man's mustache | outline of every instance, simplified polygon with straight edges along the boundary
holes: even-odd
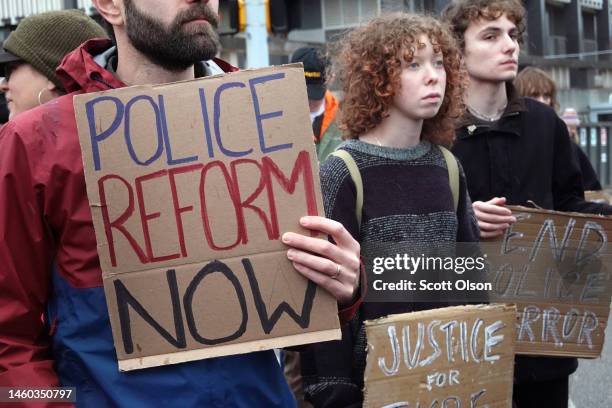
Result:
[[[199,3],[194,6],[184,11],[180,12],[177,16],[176,21],[181,24],[198,19],[204,19],[211,24],[213,28],[217,29],[219,24],[219,17],[207,4]]]

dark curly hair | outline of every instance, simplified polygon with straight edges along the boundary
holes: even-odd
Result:
[[[525,30],[525,9],[520,0],[453,0],[446,6],[442,12],[442,20],[449,25],[451,30],[461,49],[465,48],[464,34],[469,25],[473,22],[482,18],[486,20],[495,20],[505,14],[509,20],[513,22],[517,27],[519,34],[519,42],[522,42],[522,37]]]
[[[345,138],[355,139],[379,125],[388,115],[394,97],[400,88],[400,76],[403,65],[411,61],[416,50],[422,46],[417,39],[422,35],[426,35],[433,45],[435,52],[442,52],[447,79],[444,98],[438,113],[432,118],[424,121],[422,133],[422,138],[441,145],[450,146],[454,138],[454,120],[462,115],[464,107],[462,99],[466,81],[459,51],[451,34],[440,22],[431,17],[405,13],[391,13],[373,19],[361,26],[354,29],[335,42],[331,48],[332,60],[331,73],[328,77],[339,81],[344,94],[341,104],[340,126],[343,130]]]

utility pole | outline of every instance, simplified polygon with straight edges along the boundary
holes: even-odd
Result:
[[[246,32],[247,68],[259,68],[269,66],[269,59],[268,38],[266,18],[266,4],[265,0],[245,0],[246,10]]]
[[[76,9],[78,5],[78,1],[76,0],[64,0],[64,9]]]

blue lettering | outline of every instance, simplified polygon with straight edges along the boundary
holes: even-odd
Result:
[[[218,145],[220,149],[226,156],[233,157],[242,157],[250,154],[253,150],[252,148],[246,151],[232,151],[224,147],[222,143],[219,126],[220,120],[221,111],[220,100],[221,93],[227,89],[238,87],[243,89],[245,86],[244,84],[237,82],[231,82],[223,84],[216,90],[214,98],[214,125],[215,135]]]
[[[290,143],[267,147],[265,143],[265,138],[264,138],[262,121],[264,120],[282,116],[283,111],[278,111],[266,113],[261,113],[258,99],[255,86],[258,84],[274,80],[285,78],[285,73],[276,73],[278,74],[267,75],[249,80],[250,89],[251,91],[257,125],[260,146],[262,153],[268,153],[279,150],[291,148],[293,143]]]
[[[159,103],[159,108],[163,132],[163,136],[165,147],[168,165],[183,164],[198,160],[198,156],[193,156],[184,158],[176,159],[173,158],[168,129],[166,118],[165,106],[164,99],[163,95],[159,95],[158,99]]]
[[[129,153],[134,162],[140,165],[147,166],[156,160],[161,154],[163,150],[163,132],[160,118],[160,114],[158,106],[155,103],[152,97],[145,95],[141,95],[133,98],[126,104],[125,109],[125,134],[124,134]],[[157,133],[157,149],[153,155],[148,159],[142,162],[137,156],[131,141],[130,124],[130,110],[133,105],[140,100],[143,100],[149,102],[155,113],[155,117]]]
[[[109,96],[103,96],[94,99],[86,103],[86,113],[89,127],[95,171],[101,170],[99,148],[98,143],[104,140],[112,134],[119,126],[123,117],[124,107],[121,101],[117,98]],[[115,117],[110,127],[99,134],[97,134],[94,110],[94,105],[104,101],[111,101],[115,103],[116,110]]]
[[[212,146],[212,140],[210,128],[206,98],[204,91],[201,87],[199,91],[202,115],[204,124],[204,128],[207,144],[208,154],[209,158],[214,158],[214,152]]]

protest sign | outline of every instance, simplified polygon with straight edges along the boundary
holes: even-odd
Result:
[[[510,207],[518,221],[499,239],[482,243],[489,265],[489,280],[493,285],[490,302],[516,303],[517,307],[517,354],[589,357],[596,357],[601,354],[612,294],[612,255],[608,249],[608,237],[612,229],[612,218],[600,216],[539,210],[520,207]]]
[[[78,96],[74,100],[89,200],[94,223],[106,297],[120,369],[127,370],[340,338],[336,300],[294,271],[279,236],[288,231],[308,233],[297,224],[302,215],[324,215],[302,65],[288,65],[157,86],[139,86]]]
[[[486,305],[461,306],[395,315],[365,323],[368,346],[367,363],[365,373],[364,406],[389,408],[410,407],[508,407],[512,405],[512,392],[514,361],[515,311],[513,305]]]
[[[606,204],[612,204],[612,196],[609,191],[605,191],[603,190],[601,191],[586,191],[584,192],[585,196],[585,200],[588,201]]]

